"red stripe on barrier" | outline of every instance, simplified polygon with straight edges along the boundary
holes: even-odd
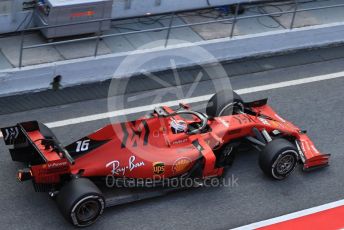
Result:
[[[309,215],[302,217],[297,218],[279,223],[257,229],[262,230],[301,230],[309,229],[314,230],[335,230],[344,229],[344,205],[336,208],[330,209]]]

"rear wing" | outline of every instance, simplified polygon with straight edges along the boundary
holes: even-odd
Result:
[[[29,122],[19,123],[15,126],[2,128],[1,129],[4,139],[6,145],[11,145],[14,147],[9,149],[13,161],[17,161],[22,162],[29,163],[33,165],[47,163],[49,160],[44,153],[45,150],[50,149],[68,160],[70,164],[74,164],[74,159],[69,155],[68,151],[64,148],[62,146],[53,133],[48,127],[41,123],[36,121],[31,121]],[[33,140],[30,134],[37,133],[40,138]]]

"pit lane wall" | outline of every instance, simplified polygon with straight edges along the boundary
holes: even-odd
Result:
[[[145,59],[152,57],[162,57],[153,63],[148,63],[143,67],[147,71],[154,72],[167,69],[171,67],[170,57],[175,54],[190,52],[197,46],[202,47],[215,57],[216,60],[210,60],[206,57],[198,56],[191,60],[180,63],[176,62],[176,68],[187,67],[202,64],[211,63],[215,61],[226,61],[264,56],[271,56],[277,53],[285,53],[294,51],[300,49],[304,49],[328,46],[344,42],[344,22],[338,23],[294,29],[291,31],[284,31],[271,32],[254,35],[236,37],[231,40],[227,38],[176,46],[170,46],[167,48],[156,48],[101,56],[64,61],[59,62],[6,70],[0,72],[0,96],[6,96],[31,92],[42,91],[51,88],[51,83],[56,75],[62,75],[62,87],[69,87],[88,83],[104,81],[113,77],[118,78],[132,76],[139,74],[130,69],[120,72],[116,71],[118,67],[129,54],[132,58]]]

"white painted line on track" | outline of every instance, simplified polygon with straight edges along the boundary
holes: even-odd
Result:
[[[47,123],[46,125],[51,128],[54,128],[69,125],[82,123],[87,122],[104,119],[112,117],[117,117],[119,116],[133,114],[152,110],[156,107],[165,105],[166,106],[175,106],[179,104],[182,101],[186,103],[191,103],[200,102],[208,100],[211,96],[212,95],[205,95],[197,97],[196,97],[175,101],[171,101],[154,104],[143,106],[138,107],[119,110],[110,112],[92,115],[76,118],[69,119],[55,122]]]
[[[148,105],[132,108],[125,109],[109,112],[91,115],[85,116],[53,122],[47,123],[46,124],[49,128],[54,128],[77,124],[99,120],[106,119],[111,117],[115,117],[153,110],[155,107],[164,105],[169,106],[176,106],[182,101],[186,103],[194,103],[207,101],[213,95],[211,94],[206,95],[184,99],[176,101],[171,101],[154,104]],[[282,88],[316,82],[344,77],[344,71],[335,73],[317,76],[293,80],[270,84],[235,90],[239,94],[246,94],[264,91]]]
[[[244,226],[232,229],[230,230],[250,230],[269,226],[275,224],[290,220],[301,217],[309,215],[323,211],[330,209],[339,207],[344,205],[344,200],[341,200],[315,207],[303,210],[285,215],[270,219],[254,223]]]
[[[155,107],[164,105],[169,106],[176,106],[182,101],[186,103],[194,103],[206,101],[212,96],[212,94],[184,99],[176,101],[171,101],[165,102],[149,105],[132,108],[109,112],[75,118],[53,122],[45,124],[49,127],[53,128],[76,124],[98,120],[125,115],[148,111],[153,110]],[[330,74],[311,77],[294,80],[287,81],[259,86],[247,88],[236,90],[237,94],[246,94],[275,89],[282,88],[310,83],[333,79],[344,77],[344,71]]]

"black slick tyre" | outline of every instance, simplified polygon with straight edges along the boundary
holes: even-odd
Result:
[[[259,165],[261,169],[265,174],[271,178],[278,180],[282,180],[288,177],[294,170],[297,164],[298,160],[298,152],[294,144],[283,138],[278,138],[280,139],[275,139],[268,143],[264,149],[260,152],[259,161]]]
[[[235,114],[235,112],[239,109],[243,110],[242,109],[244,108],[244,104],[243,100],[240,95],[239,95],[235,92],[231,90],[222,90],[212,96],[208,102],[206,109],[206,114],[211,118],[222,116],[225,116]]]
[[[96,222],[103,212],[105,207],[105,200],[101,192],[95,184],[90,180],[86,178],[78,178],[70,181],[65,185],[61,189],[57,196],[57,204],[63,216],[71,223],[75,226],[80,227],[86,227]]]

